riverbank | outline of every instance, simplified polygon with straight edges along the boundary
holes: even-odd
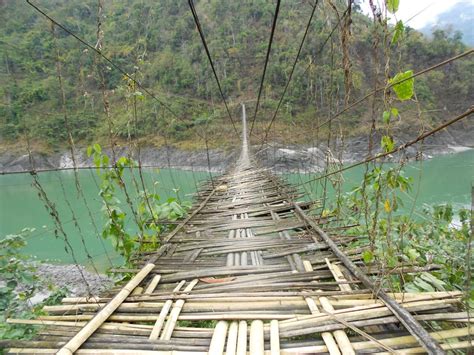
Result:
[[[84,265],[39,263],[35,261],[25,261],[32,270],[27,272],[35,276],[34,283],[34,290],[32,295],[28,300],[28,307],[38,305],[59,292],[63,295],[69,297],[82,297],[97,296],[110,289],[114,286],[114,281],[106,275],[86,269]],[[19,294],[30,289],[33,285],[24,284],[20,280],[15,292]],[[3,288],[7,281],[0,276],[0,286]]]
[[[30,304],[34,305],[42,302],[52,295],[57,290],[61,290],[69,297],[77,297],[96,296],[113,287],[114,283],[112,279],[106,275],[87,270],[84,266],[80,265],[66,264],[56,264],[40,263],[34,272],[38,279],[37,284],[37,291],[29,300]]]
[[[240,153],[238,149],[233,150],[215,149],[186,150],[171,146],[163,146],[159,147],[150,146],[140,148],[140,159],[143,166],[150,166],[162,168],[174,168],[188,170],[202,171],[223,172],[235,161]],[[325,143],[304,145],[286,145],[275,142],[265,145],[259,152],[260,146],[252,147],[263,166],[270,167],[276,172],[294,172],[298,171],[315,172],[323,170],[326,164],[326,154],[328,147]],[[421,144],[407,148],[404,152],[407,160],[426,159],[440,155],[456,153],[474,148],[474,124],[456,129],[445,130],[433,136],[429,137]],[[329,147],[333,159],[337,159],[344,164],[350,164],[364,159],[369,153],[369,140],[367,136],[349,138],[345,140],[337,139]],[[33,152],[33,161],[35,169],[60,169],[73,167],[73,162],[69,150],[54,153],[38,152]],[[21,152],[4,151],[0,156],[0,172],[6,172],[27,171],[31,170],[31,163],[28,155]],[[78,147],[76,151],[76,164],[80,167],[93,166],[92,161],[85,155],[86,147]],[[136,160],[138,159],[136,151],[131,152],[127,147],[116,147],[115,152],[116,156],[126,156],[131,155]],[[381,135],[377,134],[373,139],[372,155],[381,152],[380,143]],[[406,142],[413,138],[408,133],[399,133],[393,137],[395,142]],[[388,160],[396,161],[400,157],[389,157]],[[105,153],[112,155],[109,149],[104,148]]]

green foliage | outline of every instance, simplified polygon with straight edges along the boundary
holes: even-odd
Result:
[[[42,303],[33,307],[29,305],[28,301],[38,290],[38,279],[35,274],[36,266],[35,261],[28,256],[22,253],[21,249],[25,247],[27,243],[25,237],[35,229],[24,228],[19,234],[9,235],[0,240],[0,273],[1,277],[0,296],[0,339],[29,339],[34,335],[35,329],[32,325],[16,324],[12,324],[6,323],[6,319],[13,316],[17,318],[31,319],[37,316],[41,312],[41,308],[46,304],[57,304],[64,294],[64,290],[56,291]]]
[[[393,87],[398,99],[402,101],[408,100],[412,98],[414,94],[414,83],[413,72],[414,71],[410,70],[405,72],[396,74],[393,78],[388,81]]]
[[[97,174],[100,178],[100,188],[99,195],[102,199],[103,205],[102,210],[107,218],[102,231],[102,237],[111,240],[114,247],[125,259],[128,264],[131,257],[137,250],[146,248],[151,250],[159,245],[160,237],[170,231],[170,225],[165,222],[177,220],[184,217],[190,204],[185,202],[180,204],[174,197],[163,202],[158,194],[145,189],[140,191],[132,198],[125,189],[125,172],[129,170],[133,174],[132,169],[138,165],[133,159],[123,156],[117,159],[116,163],[111,162],[109,156],[104,153],[100,145],[97,143],[87,148],[87,156],[92,158]],[[122,197],[126,202],[122,202]]]
[[[395,26],[394,33],[394,34],[392,38],[391,43],[393,45],[398,43],[405,30],[403,22],[400,20],[398,21],[397,22]]]
[[[124,0],[105,3],[101,20],[104,37],[103,52],[132,76],[139,72],[139,80],[148,90],[167,103],[181,119],[176,120],[140,88],[134,87],[116,70],[79,44],[76,40],[57,28],[57,46],[60,56],[67,111],[73,138],[78,145],[105,140],[109,132],[108,119],[104,113],[101,72],[113,128],[113,135],[122,139],[167,134],[175,141],[195,141],[203,122],[199,118],[211,116],[209,108],[211,102],[219,113],[208,123],[224,135],[228,124],[222,104],[216,99],[218,92],[200,43],[186,2],[164,0],[157,3],[147,0],[132,4]],[[6,2],[2,3],[3,25],[0,52],[3,79],[0,84],[0,94],[4,99],[0,108],[0,136],[10,141],[17,139],[28,129],[33,138],[55,148],[66,144],[67,137],[56,70],[55,46],[48,24],[24,2]],[[274,9],[269,1],[243,2],[202,1],[199,10],[209,15],[202,23],[225,94],[235,102],[250,97],[255,92],[256,63],[264,58],[267,44],[268,17]],[[322,51],[315,62],[313,57],[331,30],[327,17],[336,16],[331,10],[316,13],[280,113],[280,122],[288,127],[297,119],[310,124],[316,115],[323,117],[330,113],[324,98],[331,96],[336,103],[344,101],[344,71],[341,67],[342,53],[337,47],[333,54],[328,50]],[[398,21],[392,30],[389,56],[399,55],[400,62],[414,72],[462,52],[466,49],[457,33],[435,30],[432,41]],[[287,80],[301,35],[301,20],[309,15],[298,3],[288,2],[279,19],[282,26],[264,87],[264,99],[261,103],[262,117],[270,116]],[[474,85],[470,79],[474,58],[467,57],[431,73],[439,73],[447,76],[440,86],[436,76],[420,85],[419,98],[453,112],[472,97]],[[374,28],[371,20],[362,14],[359,7],[354,6],[352,14],[350,53],[352,83],[351,94],[353,98],[360,97],[373,87],[371,59]],[[43,0],[40,5],[52,16],[63,21],[66,26],[94,45],[97,31],[95,0],[59,2],[55,0]],[[131,130],[132,99],[137,99],[139,125]],[[361,111],[350,120],[340,120],[350,128],[365,121]],[[387,9],[394,13],[399,7],[399,0],[386,0]],[[318,110],[313,114],[315,102]]]
[[[389,152],[393,150],[395,146],[395,144],[393,138],[387,135],[383,135],[381,139],[381,145],[382,149],[386,152]]]
[[[392,117],[395,118],[399,117],[399,112],[397,108],[392,107],[389,111],[384,111],[383,114],[382,118],[384,123],[387,124],[389,124],[391,120]]]
[[[15,312],[23,308],[27,299],[31,297],[36,289],[35,285],[36,279],[33,273],[34,269],[34,264],[26,262],[29,259],[18,251],[26,245],[25,237],[32,229],[24,229],[20,234],[12,235],[8,235],[0,241],[0,274],[3,280],[0,290],[0,311],[2,314],[1,324],[5,324],[5,319]],[[27,334],[20,334],[19,331],[13,331],[12,336],[17,337],[22,336]],[[11,328],[6,326],[0,331],[5,332],[12,332]],[[4,332],[0,337],[5,336]],[[21,290],[18,289],[21,284]],[[25,313],[25,308],[22,313]]]
[[[393,14],[398,11],[400,0],[386,0],[386,6],[388,11]]]
[[[402,291],[410,292],[464,290],[467,283],[465,270],[470,228],[469,222],[470,212],[464,209],[455,212],[451,205],[425,206],[417,219],[405,214],[396,213],[404,203],[399,194],[410,191],[413,183],[412,179],[405,177],[402,172],[392,168],[384,169],[376,167],[367,173],[363,184],[341,198],[346,213],[351,216],[353,222],[360,224],[347,232],[358,237],[355,245],[366,245],[368,240],[371,247],[363,252],[362,257],[366,264],[380,263],[383,267],[413,266],[420,267],[438,264],[439,268],[429,272],[415,272],[403,275],[391,274],[384,279],[384,285],[397,292]],[[466,299],[474,300],[474,293],[472,289]],[[359,212],[365,210],[370,212],[366,218]],[[457,216],[459,221],[454,225]]]

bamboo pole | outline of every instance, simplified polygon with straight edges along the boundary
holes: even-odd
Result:
[[[341,350],[349,350],[349,354],[353,354],[353,350],[350,346],[346,347],[347,343],[344,338],[345,333],[342,335],[339,333],[334,332],[334,334],[327,332],[322,332],[321,336],[323,340],[326,345],[330,355],[340,355],[341,353],[339,347],[341,347]],[[312,314],[321,314],[316,304],[314,299],[310,297],[306,297],[305,299]],[[307,272],[312,272],[313,268],[311,264],[308,260],[304,260],[303,263],[304,270]],[[318,298],[318,302],[322,303],[321,302],[320,298]]]
[[[239,326],[237,321],[233,321],[229,326],[227,343],[226,350],[226,355],[235,355],[237,350],[237,346],[238,330]]]
[[[135,275],[109,303],[100,311],[96,315],[89,323],[85,326],[71,339],[56,353],[59,355],[72,355],[107,319],[120,305],[147,275],[152,271],[155,266],[154,264],[147,264],[139,273]]]
[[[323,239],[338,258],[342,261],[346,268],[350,270],[366,287],[374,291],[377,296],[381,299],[406,328],[429,353],[437,355],[444,355],[445,351],[440,346],[436,340],[432,338],[428,332],[419,324],[413,316],[382,290],[381,290],[350,260],[346,256],[331,239],[315,222],[308,218],[302,209],[298,205],[294,204],[296,213]],[[314,238],[316,243],[318,241]]]
[[[171,337],[174,328],[176,324],[181,311],[185,302],[185,300],[180,299],[175,302],[175,305],[171,311],[167,322],[160,337],[160,340],[169,340]],[[190,292],[193,288],[199,281],[199,279],[195,279],[190,282],[188,286],[184,290],[184,292]]]
[[[280,353],[280,342],[279,333],[278,320],[272,320],[270,323],[270,349],[271,355],[279,355]]]
[[[161,275],[155,275],[148,286],[147,287],[144,292],[145,295],[152,294],[155,289],[157,286],[161,278]]]
[[[255,355],[264,355],[264,331],[263,322],[260,320],[255,320],[251,322],[250,333],[250,337],[249,341],[250,349],[250,354]]]
[[[158,337],[164,324],[165,320],[173,302],[172,300],[167,300],[162,308],[158,317],[156,320],[151,333],[149,337],[149,340],[154,340],[158,339]],[[185,280],[183,280],[174,288],[173,292],[178,292],[185,283]]]
[[[209,349],[209,354],[215,355],[219,355],[223,354],[224,349],[225,345],[226,337],[228,326],[228,322],[224,321],[219,321],[216,326],[212,337]]]
[[[239,322],[238,334],[237,345],[237,349],[236,354],[239,355],[246,355],[247,353],[247,322],[243,320]]]
[[[451,351],[455,350],[464,349],[468,349],[468,353],[467,351],[466,354],[471,354],[471,352],[474,347],[474,340],[470,340],[472,341],[464,341],[445,343],[441,344],[441,347],[445,350]],[[403,354],[415,354],[426,353],[425,349],[422,347],[414,347],[410,348],[404,348],[403,350]],[[393,353],[387,352],[378,352],[377,355],[386,355],[391,354]]]

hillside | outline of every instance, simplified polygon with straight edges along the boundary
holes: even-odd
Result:
[[[211,147],[233,146],[235,138],[227,117],[187,3],[168,0],[152,1],[119,0],[105,3],[99,14],[96,0],[77,1],[45,0],[38,3],[41,9],[92,45],[100,47],[105,55],[172,109],[177,118],[113,67],[59,28],[53,30],[49,22],[25,2],[0,2],[2,30],[0,39],[1,73],[0,142],[3,147],[24,149],[26,135],[30,137],[35,150],[61,150],[67,140],[67,124],[77,145],[98,141],[107,146],[111,132],[115,143],[139,138],[147,145],[160,146],[167,143],[190,149],[203,145],[203,133],[212,138]],[[346,98],[350,103],[372,89],[376,77],[380,86],[398,71],[412,70],[416,72],[462,52],[467,48],[458,36],[439,29],[431,40],[413,29],[406,28],[398,43],[390,43],[393,32],[384,33],[354,5],[346,47],[341,47],[341,26],[321,52],[320,49],[345,8],[344,3],[335,2],[333,7],[323,1],[318,6],[290,86],[279,114],[272,139],[296,143],[315,138],[306,133],[315,123],[342,108]],[[195,3],[223,89],[235,116],[240,102],[248,100],[249,112],[253,112],[259,85],[275,6],[273,1],[234,2],[208,0]],[[415,126],[430,125],[465,109],[474,95],[474,84],[471,79],[474,66],[473,55],[416,78],[415,84],[417,103],[413,100],[403,103],[399,122],[394,123],[396,129],[413,131]],[[262,135],[285,85],[311,10],[311,5],[307,0],[282,3],[264,87],[262,105],[257,118],[256,135]],[[382,116],[383,100],[378,98],[371,114],[369,101],[339,119],[341,130],[350,136],[366,133],[374,114]],[[384,74],[385,63],[391,64]]]

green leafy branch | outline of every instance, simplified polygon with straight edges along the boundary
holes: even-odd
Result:
[[[98,143],[87,148],[87,155],[92,158],[97,174],[100,179],[100,189],[99,194],[103,202],[103,209],[106,219],[102,233],[102,237],[111,241],[114,247],[125,259],[128,265],[133,254],[140,250],[149,250],[159,246],[160,237],[172,228],[171,222],[184,217],[190,207],[189,203],[178,203],[175,198],[170,198],[163,202],[157,193],[144,190],[138,191],[133,202],[134,206],[133,211],[129,212],[120,199],[121,192],[124,188],[126,169],[137,167],[137,163],[133,159],[126,157],[120,157],[113,166],[109,166],[110,160]],[[135,225],[129,223],[127,217],[133,212],[137,215],[131,220],[135,221]],[[140,239],[136,234],[136,230],[140,230]]]

